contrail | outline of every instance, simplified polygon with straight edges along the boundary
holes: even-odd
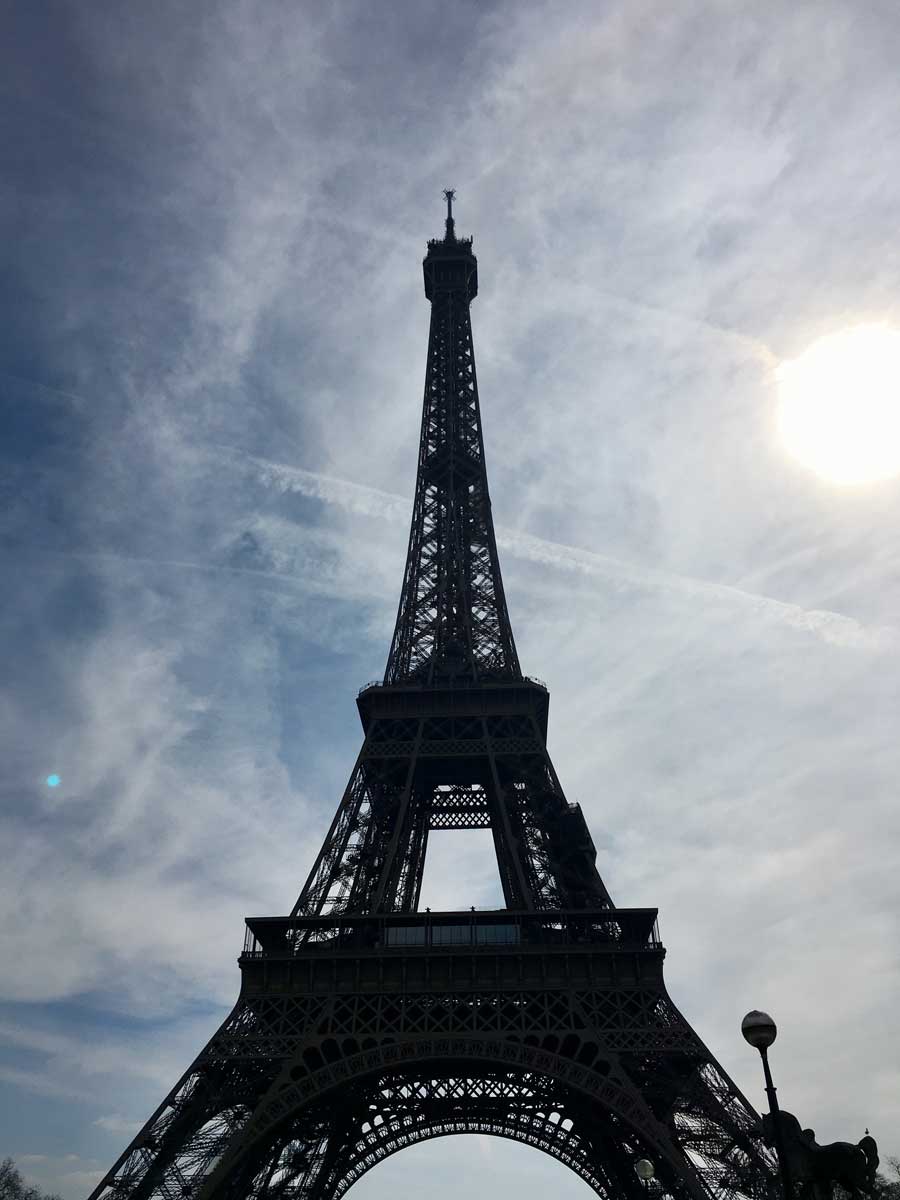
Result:
[[[50,394],[60,396],[77,402],[82,407],[88,403],[85,397],[73,392],[60,389],[44,383],[37,379],[16,374],[6,371],[0,371],[0,377],[30,387],[35,388]]]
[[[178,559],[168,559],[136,555],[118,551],[49,551],[35,550],[29,552],[31,561],[16,561],[17,569],[45,569],[45,560],[69,559],[99,564],[129,563],[164,570],[180,570],[197,572],[203,574],[246,577],[283,586],[296,591],[332,597],[336,591],[333,581],[318,579],[308,571],[276,571],[259,568],[233,566],[228,564]],[[361,587],[357,594],[361,596],[381,595],[370,588]],[[349,581],[341,580],[341,594],[348,594],[350,590]]]
[[[768,369],[773,370],[780,362],[776,354],[760,339],[700,317],[636,300],[622,294],[591,285],[592,294],[603,297],[613,303],[653,319],[672,322],[683,327],[712,334],[717,338],[746,350]]]
[[[515,557],[666,594],[726,604],[816,635],[831,644],[874,649],[900,644],[900,630],[890,626],[871,628],[846,615],[826,610],[812,610],[730,586],[634,564],[612,557],[540,538],[500,526],[496,531],[499,546]],[[282,493],[296,492],[355,513],[379,517],[392,523],[409,521],[411,500],[369,486],[248,455],[223,446],[219,449],[254,468],[258,481]]]

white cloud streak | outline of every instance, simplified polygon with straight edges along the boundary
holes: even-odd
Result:
[[[699,603],[725,605],[743,615],[776,621],[798,630],[811,633],[832,644],[874,650],[900,645],[900,631],[892,627],[867,628],[851,617],[835,612],[808,609],[734,587],[663,571],[540,538],[519,530],[497,527],[498,544],[512,556],[565,570],[605,579],[614,585],[625,585],[692,599]],[[296,492],[336,506],[350,513],[376,517],[389,522],[408,522],[411,500],[362,484],[295,467],[231,452],[231,459],[239,464],[243,459],[256,470],[259,482],[279,492]]]

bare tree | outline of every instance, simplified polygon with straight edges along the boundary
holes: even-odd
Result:
[[[61,1200],[58,1196],[45,1193],[35,1186],[26,1184],[19,1170],[10,1156],[0,1162],[0,1200]]]
[[[900,1200],[900,1158],[893,1156],[888,1156],[884,1163],[885,1170],[876,1176],[876,1194],[879,1200]]]

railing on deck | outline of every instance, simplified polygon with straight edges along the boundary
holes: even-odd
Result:
[[[452,947],[482,950],[570,947],[592,947],[622,950],[661,949],[655,909],[576,910],[535,912],[472,909],[460,912],[423,912],[368,915],[348,914],[311,918],[274,917],[248,918],[243,955],[250,958],[289,957],[318,951],[410,951]]]
[[[511,677],[507,678],[500,677],[476,681],[463,675],[457,677],[449,676],[441,680],[439,684],[432,685],[434,690],[459,690],[483,688],[487,685],[497,685],[512,686],[522,683],[536,685],[547,691],[547,685],[544,681],[536,677],[528,676]],[[375,679],[364,684],[359,688],[358,696],[373,688],[401,689],[405,687],[415,687],[415,683],[385,685],[383,679]]]

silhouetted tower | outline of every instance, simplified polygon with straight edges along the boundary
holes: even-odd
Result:
[[[432,306],[416,492],[400,605],[383,682],[364,687],[357,700],[365,739],[336,816],[291,916],[248,919],[239,1000],[230,1016],[92,1195],[107,1200],[244,1200],[247,1196],[333,1200],[386,1155],[424,1139],[455,1133],[493,1133],[538,1147],[573,1169],[602,1196],[647,1200],[647,1190],[686,1199],[769,1196],[775,1177],[756,1114],[666,995],[655,909],[616,909],[595,867],[595,849],[579,806],[567,803],[546,750],[549,695],[544,685],[521,674],[503,590],[491,514],[470,321],[478,274],[471,238],[456,238],[449,190],[445,236],[429,242],[424,264],[425,293]],[[419,912],[419,897],[430,830],[490,828],[506,906],[493,911]],[[643,1156],[655,1163],[656,1183],[641,1183],[633,1166]]]

